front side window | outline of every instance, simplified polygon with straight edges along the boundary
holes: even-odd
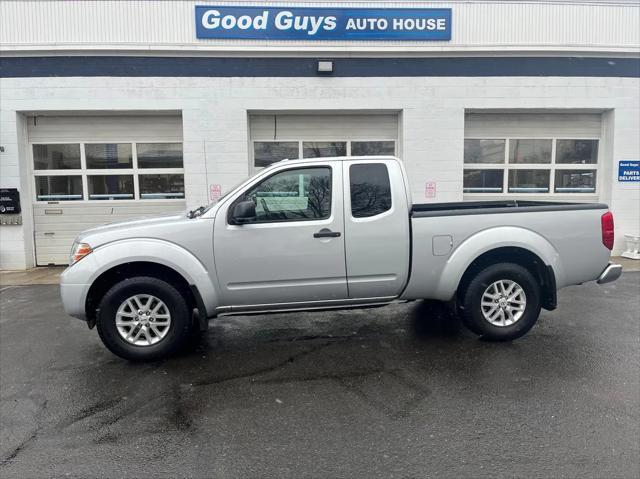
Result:
[[[331,211],[331,169],[327,167],[311,167],[284,171],[271,176],[252,188],[239,198],[236,202],[250,200],[256,204],[256,222],[320,220],[329,218]]]
[[[383,164],[356,164],[349,167],[350,184],[351,210],[353,217],[358,218],[368,217],[377,215],[389,210],[392,203],[390,183],[387,166]]]

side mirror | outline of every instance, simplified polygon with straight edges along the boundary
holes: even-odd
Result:
[[[233,209],[232,215],[232,219],[235,224],[242,224],[250,222],[256,219],[256,206],[254,202],[250,200],[242,201],[236,204]]]

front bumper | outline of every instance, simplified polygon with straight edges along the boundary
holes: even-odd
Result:
[[[622,270],[622,266],[618,264],[610,263],[608,265],[598,278],[597,281],[598,284],[603,284],[615,281],[621,276]]]

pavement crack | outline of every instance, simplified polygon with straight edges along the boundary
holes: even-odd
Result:
[[[27,448],[30,443],[35,440],[39,431],[39,427],[27,438],[22,442],[6,457],[0,462],[0,466],[4,466],[8,465],[15,460],[18,455]]]
[[[109,399],[104,401],[100,401],[88,407],[81,410],[76,414],[67,420],[62,422],[58,427],[66,428],[76,423],[110,409],[116,405],[121,402],[122,398],[117,398],[113,399]]]
[[[276,371],[281,368],[293,363],[301,358],[314,353],[336,343],[335,341],[331,341],[292,355],[288,357],[288,358],[273,365],[257,369],[244,373],[217,378],[212,378],[192,383],[194,387],[205,386],[224,383],[225,382],[267,374]]]

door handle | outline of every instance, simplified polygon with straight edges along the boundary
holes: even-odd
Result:
[[[327,228],[324,228],[319,231],[313,234],[314,239],[315,238],[331,238],[340,237],[342,233],[338,232],[334,232]]]

